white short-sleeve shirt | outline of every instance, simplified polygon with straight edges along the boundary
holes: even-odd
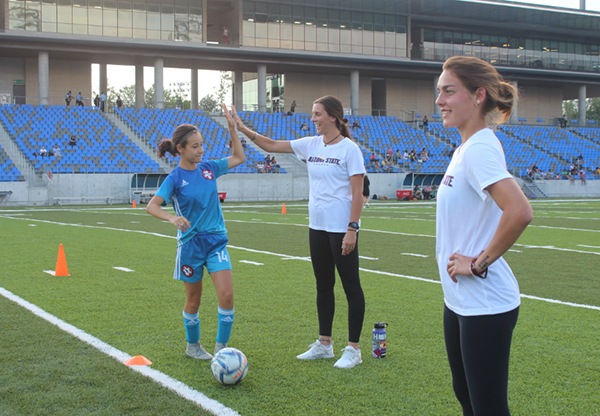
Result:
[[[333,145],[324,145],[323,136],[313,136],[291,141],[292,149],[297,157],[307,163],[309,178],[309,226],[313,229],[331,232],[346,232],[350,218],[352,199],[352,193],[350,181],[351,176],[366,173],[362,153],[356,143],[347,138]]]
[[[486,315],[507,312],[520,305],[520,297],[518,283],[507,262],[501,257],[489,267],[487,279],[471,276],[458,276],[458,283],[454,283],[447,272],[447,264],[451,255],[456,252],[466,256],[478,256],[490,243],[497,229],[502,213],[485,188],[501,180],[512,177],[507,170],[502,146],[492,130],[486,128],[476,133],[455,151],[437,194],[436,239],[436,257],[447,307],[459,315]]]

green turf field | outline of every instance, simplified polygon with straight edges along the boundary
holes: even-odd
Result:
[[[237,204],[226,202],[223,207],[230,238],[229,250],[234,266],[236,313],[231,345],[244,351],[250,362],[249,376],[237,387],[220,387],[212,377],[208,363],[187,359],[181,314],[184,298],[183,285],[171,279],[176,245],[174,227],[147,215],[143,208],[118,207],[0,208],[1,259],[0,303],[0,415],[209,415],[195,401],[180,397],[190,388],[200,401],[209,398],[242,415],[461,415],[452,391],[442,335],[442,295],[435,263],[435,204],[381,202],[363,211],[360,236],[361,276],[367,304],[365,324],[362,337],[363,364],[351,370],[333,369],[334,360],[301,362],[294,357],[305,350],[318,336],[313,275],[308,256],[307,206],[303,203],[288,203],[285,216],[279,204]],[[523,301],[513,343],[509,401],[514,415],[600,415],[600,201],[555,201],[533,201],[534,221],[506,257],[519,279]],[[167,378],[166,387],[53,325],[6,297],[8,292],[128,356],[143,355],[153,362],[150,369]],[[206,279],[201,314],[203,344],[212,351],[216,329],[216,299],[210,279]],[[388,321],[388,358],[370,358],[370,334],[374,322]],[[346,339],[346,303],[338,280],[338,303],[333,333],[337,359]],[[55,268],[59,244],[64,246],[70,277],[56,277],[44,272]]]

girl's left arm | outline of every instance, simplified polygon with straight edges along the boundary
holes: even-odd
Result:
[[[228,162],[228,169],[231,169],[245,162],[245,155],[244,150],[240,140],[236,129],[235,122],[226,105],[221,103],[221,107],[226,118],[229,130],[232,140],[232,144],[233,154],[227,158]]]

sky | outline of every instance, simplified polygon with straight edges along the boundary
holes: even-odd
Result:
[[[107,70],[108,86],[113,88],[117,91],[126,86],[135,85],[135,66],[107,65]],[[210,94],[215,95],[220,83],[221,71],[199,70],[198,81],[199,87],[198,98],[200,99]],[[169,68],[165,67],[163,75],[165,89],[175,89],[172,83],[185,82],[191,83],[191,74],[189,69]],[[144,67],[144,90],[150,88],[154,83],[154,67]],[[99,64],[92,64],[92,89],[94,93],[98,93],[99,85]]]
[[[113,87],[117,91],[123,87],[135,84],[135,68],[131,66],[108,65],[107,71],[108,79],[108,85]],[[200,99],[210,94],[214,95],[219,85],[220,79],[220,71],[199,70],[199,89],[198,98]],[[164,68],[164,89],[173,89],[172,84],[178,82],[190,82],[190,71],[186,69],[168,68]],[[578,9],[580,4],[580,0],[512,0],[516,2],[572,8]],[[144,89],[150,88],[154,82],[154,69],[151,67],[144,67]],[[93,92],[98,92],[99,80],[99,66],[95,63],[92,67],[92,88]],[[585,0],[587,10],[600,12],[600,0]]]

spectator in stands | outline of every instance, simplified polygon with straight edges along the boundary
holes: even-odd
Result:
[[[428,120],[427,116],[424,116],[422,123],[423,123],[423,131],[426,135],[428,132]]]
[[[567,176],[567,177],[572,185],[573,184],[575,183],[575,176],[578,175],[578,169],[576,166],[572,165],[569,168]]]
[[[354,120],[352,126],[353,129],[356,129],[361,127],[358,121],[359,120]]]
[[[428,153],[426,149],[427,148],[423,148],[420,153],[420,159],[418,159],[422,162],[427,162],[428,158]]]
[[[596,175],[600,175],[600,167],[597,166],[595,171]]]
[[[103,91],[100,95],[100,110],[103,112],[105,112],[106,101],[107,97],[105,93]]]
[[[450,162],[437,194],[436,231],[436,257],[444,295],[444,335],[454,391],[465,415],[509,415],[508,398],[508,382],[510,347],[519,312],[520,298],[518,282],[502,255],[509,250],[532,220],[532,209],[526,197],[507,169],[502,145],[489,126],[504,122],[510,117],[518,92],[510,82],[506,82],[490,63],[474,57],[454,56],[445,61],[438,83],[439,94],[435,102],[441,111],[444,128],[458,128],[462,143]]]
[[[567,119],[565,114],[563,114],[561,118],[558,119],[560,127],[563,128],[567,127]]]
[[[100,108],[100,106],[101,100],[99,95],[97,93],[96,98],[95,96],[93,103],[94,101],[94,106],[98,108]]]
[[[398,165],[400,165],[403,158],[402,153],[400,150],[401,149],[397,149],[395,154],[394,157],[394,163]]]
[[[394,170],[393,169],[391,165],[387,160],[388,159],[385,159],[381,161],[381,171],[384,173],[390,173]]]
[[[186,353],[191,357],[202,360],[210,360],[213,356],[205,350],[200,343],[200,320],[198,312],[202,294],[204,268],[206,268],[212,279],[218,299],[218,321],[215,348],[215,353],[227,346],[230,338],[234,317],[232,264],[227,249],[228,238],[219,199],[216,179],[245,161],[245,155],[235,127],[234,120],[224,104],[222,106],[234,144],[233,155],[217,160],[202,161],[204,150],[202,135],[196,126],[184,123],[176,128],[171,139],[165,139],[158,145],[158,155],[163,158],[167,152],[174,156],[180,156],[179,166],[170,173],[147,205],[146,211],[158,219],[169,222],[177,228],[178,247],[175,264],[174,279],[183,281],[187,298],[183,310],[183,320],[187,342]],[[175,215],[160,208],[166,201],[171,201],[175,210]]]
[[[245,148],[247,146],[247,142],[245,138],[243,136],[241,139],[242,146]]]
[[[405,149],[404,153],[403,154],[403,159],[408,160],[410,160],[410,152],[409,154],[408,149]]]
[[[415,160],[416,162],[418,158],[417,155],[415,148],[411,149],[409,156],[410,160],[414,162]]]
[[[308,126],[306,122],[303,122],[300,129],[301,131],[302,132],[307,131],[309,130]]]
[[[296,101],[294,100],[291,105],[290,110],[290,111],[293,115],[295,112],[295,110],[297,106]]]
[[[71,135],[68,145],[72,147],[76,146],[77,144],[77,140],[74,135]]]
[[[123,105],[123,102],[120,96],[117,96],[116,104],[118,109],[121,110]]]
[[[56,143],[50,151],[50,155],[56,157],[56,158],[60,158],[61,156],[61,150],[57,143]]]
[[[43,144],[39,150],[39,155],[42,157],[44,157],[48,155],[48,152],[44,145]]]
[[[372,152],[369,158],[370,167],[373,168],[378,168],[379,166],[379,162],[378,164],[379,159],[378,158],[375,154],[376,153]]]
[[[66,106],[69,107],[73,97],[72,98],[72,94],[71,90],[69,90],[66,95],[65,98]]]
[[[541,173],[540,169],[538,168],[537,164],[534,163],[530,169],[529,170],[529,176],[533,179],[538,179]]]
[[[84,106],[83,97],[81,93],[82,92],[78,92],[76,96],[76,105],[79,106],[83,107]]]
[[[280,166],[275,157],[276,156],[272,156],[270,162],[271,169],[271,173],[280,173]]]
[[[581,182],[582,185],[586,185],[586,173],[584,169],[583,168],[579,170],[579,178]]]
[[[233,109],[238,129],[267,152],[294,153],[298,158],[306,160],[309,174],[309,237],[310,255],[316,280],[317,292],[317,307],[319,326],[319,337],[305,353],[298,355],[297,359],[306,360],[334,357],[332,334],[335,304],[334,287],[337,268],[348,303],[348,342],[341,357],[333,366],[339,368],[352,368],[362,362],[359,341],[364,319],[365,301],[359,275],[359,264],[357,247],[359,223],[363,202],[363,179],[365,172],[363,156],[359,146],[353,141],[344,115],[342,102],[335,96],[325,96],[314,101],[311,119],[319,135],[295,140],[273,140],[246,127]]]

